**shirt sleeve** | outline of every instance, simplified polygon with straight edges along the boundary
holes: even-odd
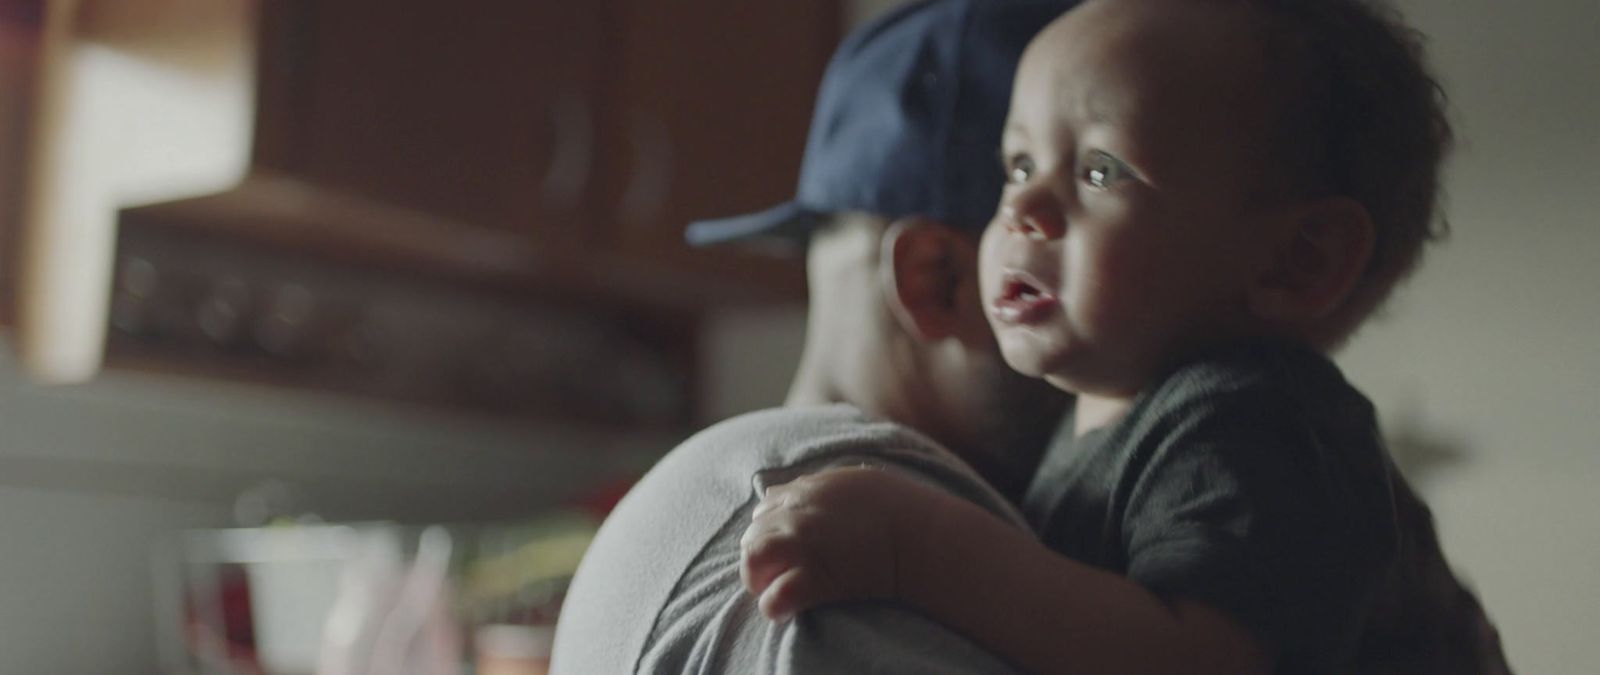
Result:
[[[1258,391],[1196,397],[1169,416],[1128,493],[1122,526],[1131,579],[1164,596],[1201,602],[1231,616],[1282,655],[1304,664],[1343,659],[1353,650],[1368,605],[1394,555],[1395,543],[1387,470],[1372,426],[1349,433],[1324,433],[1284,397]]]

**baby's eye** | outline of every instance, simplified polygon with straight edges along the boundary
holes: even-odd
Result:
[[[1030,156],[1023,154],[1009,155],[1005,160],[1004,165],[1006,173],[1006,180],[1008,184],[1021,184],[1027,182],[1031,177],[1035,169],[1035,163]]]
[[[1092,150],[1087,153],[1083,161],[1080,171],[1080,178],[1089,185],[1097,189],[1106,189],[1126,179],[1132,178],[1136,175],[1125,163],[1109,154],[1098,150]]]

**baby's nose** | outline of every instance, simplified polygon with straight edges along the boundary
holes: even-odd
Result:
[[[1065,224],[1058,210],[1052,209],[1036,200],[1020,200],[1002,207],[1005,225],[1009,231],[1023,235],[1034,241],[1049,241],[1064,236]]]

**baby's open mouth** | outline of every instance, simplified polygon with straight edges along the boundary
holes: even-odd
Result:
[[[1007,272],[1003,278],[1000,293],[991,304],[990,310],[995,319],[1005,323],[1016,324],[1024,324],[1037,322],[1052,312],[1056,304],[1056,297],[1050,292],[1046,290],[1047,286],[1031,275],[1025,272],[1012,270]]]

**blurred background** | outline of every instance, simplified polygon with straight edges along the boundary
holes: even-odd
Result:
[[[684,222],[765,207],[790,197],[817,79],[840,35],[896,0],[759,3],[725,0],[435,3],[423,0],[3,0],[0,5],[0,277],[6,344],[0,367],[0,673],[310,672],[394,636],[359,627],[362,615],[406,614],[413,657],[476,662],[479,672],[537,673],[563,580],[603,511],[660,454],[705,423],[781,401],[803,336],[803,274],[797,263],[734,251],[690,251],[679,242]],[[1379,407],[1395,454],[1435,508],[1448,555],[1483,597],[1519,673],[1591,673],[1600,670],[1592,633],[1600,621],[1600,446],[1592,424],[1600,410],[1600,226],[1600,49],[1593,41],[1600,5],[1572,0],[1402,0],[1401,9],[1427,35],[1463,140],[1447,180],[1453,237],[1433,250],[1417,277],[1339,360]],[[438,626],[453,620],[471,628],[461,639]]]

